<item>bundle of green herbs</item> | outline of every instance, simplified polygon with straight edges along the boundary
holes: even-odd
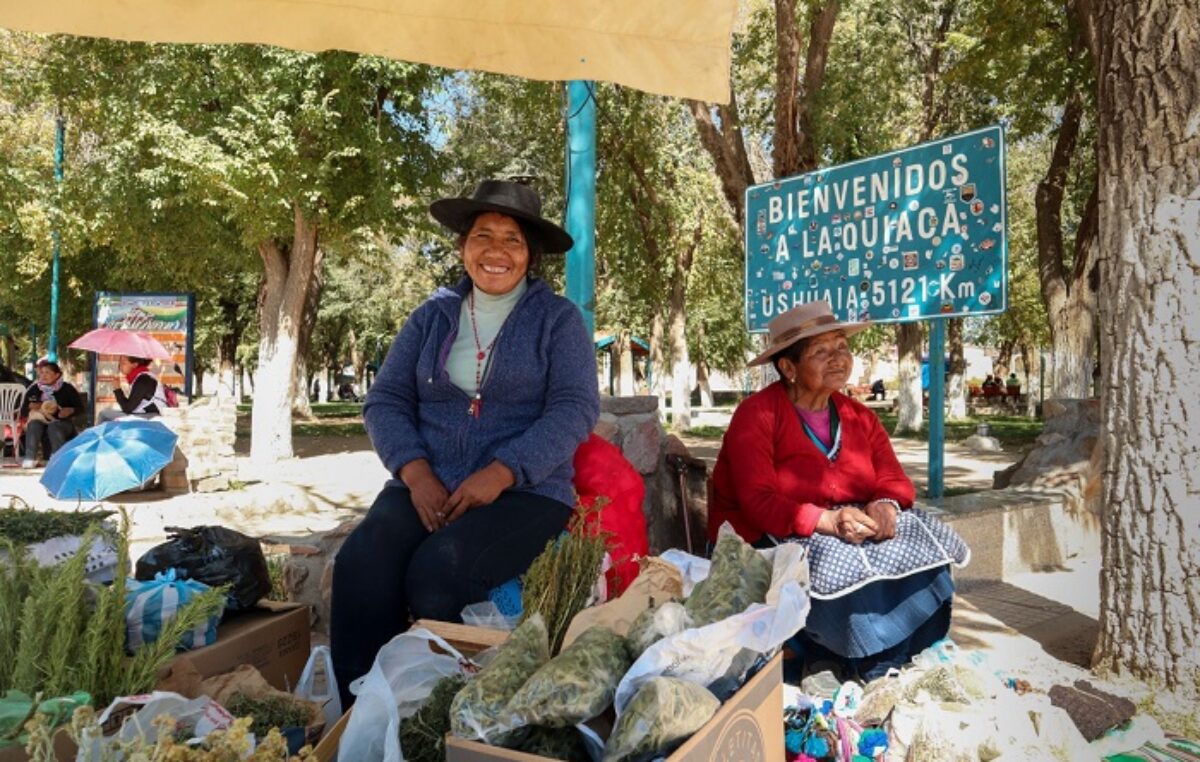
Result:
[[[606,546],[605,538],[589,518],[593,511],[600,511],[608,501],[601,496],[587,509],[579,508],[574,513],[566,533],[548,542],[545,549],[532,563],[524,578],[522,622],[536,613],[542,616],[549,634],[551,654],[558,653],[571,620],[589,604],[594,587],[601,572]]]
[[[56,537],[82,535],[89,527],[102,522],[116,513],[110,510],[48,511],[35,510],[18,497],[9,496],[8,506],[0,509],[0,538],[4,538],[19,546],[42,542]]]
[[[278,694],[252,697],[238,691],[231,696],[225,706],[229,713],[237,717],[247,717],[252,719],[250,730],[258,738],[265,738],[273,728],[283,729],[307,727],[313,720],[313,704]]]
[[[125,575],[129,569],[128,522],[124,516],[121,530],[113,539],[118,554],[117,573],[113,584],[104,587],[87,581],[85,567],[89,548],[105,530],[95,523],[84,530],[79,550],[57,567],[42,567],[10,539],[0,538],[0,551],[7,557],[0,565],[0,693],[13,689],[50,697],[81,691],[89,693],[97,706],[104,706],[117,696],[142,693],[153,688],[160,667],[173,657],[181,637],[221,610],[225,593],[223,587],[204,592],[179,609],[174,619],[165,624],[158,640],[139,649],[131,658],[126,656]]]
[[[444,678],[436,684],[432,692],[415,714],[400,721],[399,731],[400,745],[407,762],[441,762],[445,759],[444,742],[445,736],[450,730],[450,707],[455,695],[464,687],[466,680],[462,675],[452,675]]]

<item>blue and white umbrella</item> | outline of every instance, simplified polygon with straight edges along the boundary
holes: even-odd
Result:
[[[178,435],[159,421],[127,419],[103,423],[84,431],[54,453],[47,464],[41,482],[56,499],[99,500],[143,484],[172,461]]]

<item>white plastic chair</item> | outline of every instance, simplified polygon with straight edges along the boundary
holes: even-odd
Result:
[[[20,445],[20,436],[18,429],[21,408],[24,402],[27,388],[20,384],[12,383],[0,384],[0,435],[6,425],[11,432],[12,446],[12,456],[15,462],[20,463],[19,449]],[[0,441],[0,455],[2,455],[3,441]]]

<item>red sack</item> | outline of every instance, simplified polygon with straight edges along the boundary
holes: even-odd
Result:
[[[590,508],[600,496],[608,500],[601,508],[598,517],[590,520],[591,525],[598,524],[599,531],[607,533],[607,544],[613,565],[606,574],[610,598],[620,595],[637,576],[639,569],[636,558],[648,554],[648,543],[645,519],[642,507],[645,489],[642,477],[624,457],[619,448],[592,433],[577,450],[574,457],[574,485],[580,506]]]

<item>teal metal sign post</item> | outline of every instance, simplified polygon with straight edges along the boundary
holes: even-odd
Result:
[[[52,361],[57,363],[59,285],[60,275],[61,234],[59,228],[61,224],[61,188],[63,177],[65,131],[65,121],[61,113],[56,116],[55,165],[54,173],[56,186],[56,223],[52,232],[53,252],[52,256],[50,320],[47,356]]]
[[[930,497],[942,495],[944,427],[944,318],[1002,313],[1007,307],[1007,261],[1004,130],[997,125],[746,189],[745,319],[750,332],[763,332],[771,318],[801,304],[825,299],[841,320],[889,323],[930,320]]]
[[[595,317],[595,250],[596,104],[594,96],[594,83],[587,81],[572,81],[567,84],[568,101],[567,124],[566,197],[565,228],[574,240],[574,247],[566,254],[566,295],[582,312],[589,336],[594,335]]]

